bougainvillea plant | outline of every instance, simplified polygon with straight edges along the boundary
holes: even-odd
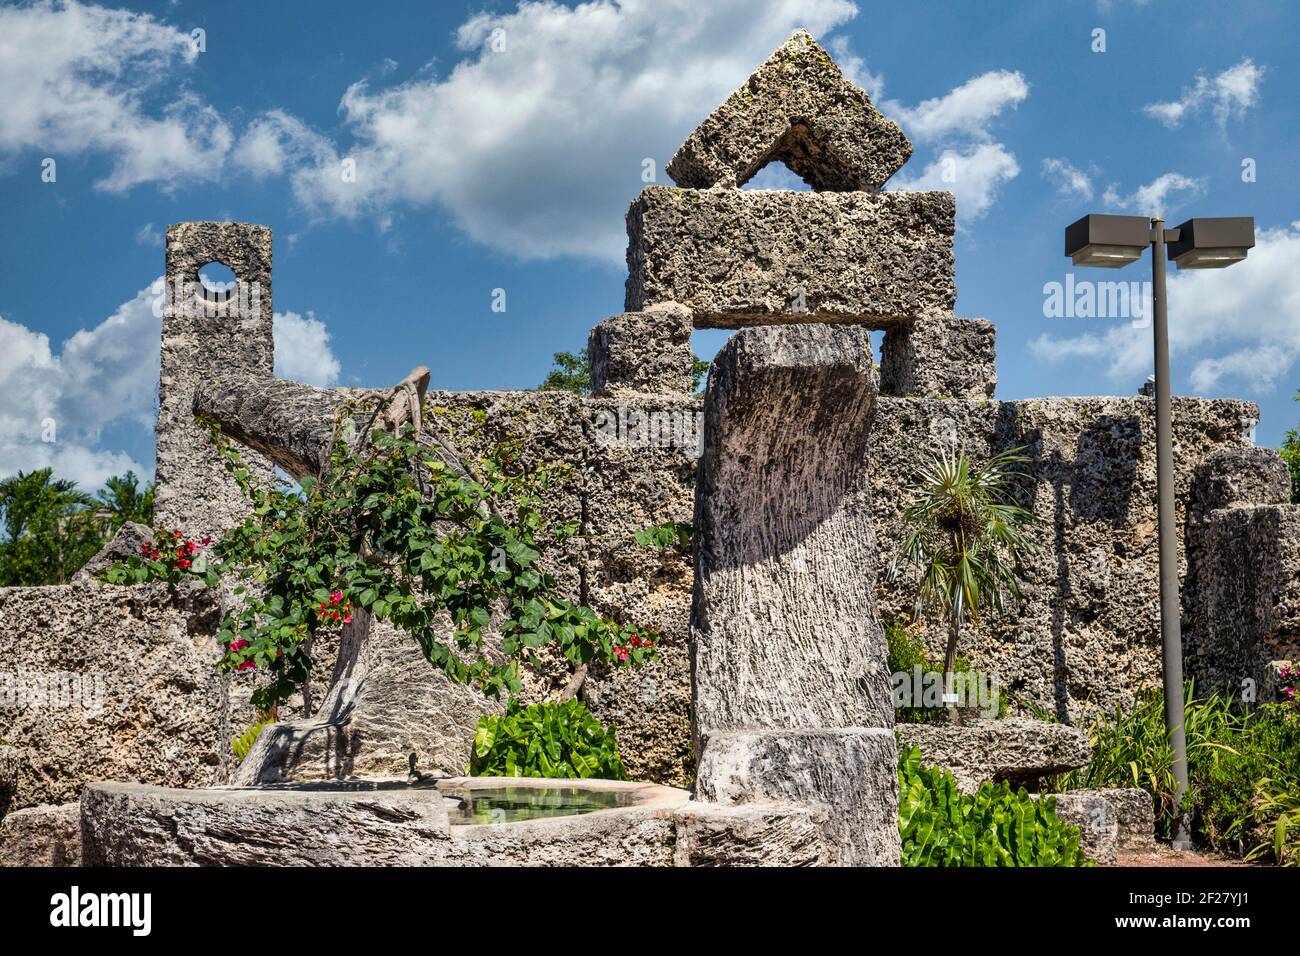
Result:
[[[519,691],[519,664],[540,665],[538,650],[553,645],[576,667],[599,661],[615,666],[636,666],[655,656],[658,634],[653,629],[619,624],[561,596],[554,578],[539,567],[544,526],[539,497],[553,466],[520,467],[522,444],[516,437],[497,443],[486,457],[472,464],[435,451],[406,425],[398,434],[379,431],[355,445],[336,440],[324,476],[266,488],[254,480],[238,451],[215,422],[200,420],[252,506],[250,516],[212,542],[195,542],[161,529],[147,551],[101,573],[110,584],[194,577],[215,588],[223,578],[238,581],[236,606],[225,612],[219,633],[226,651],[218,666],[225,670],[253,670],[264,676],[252,703],[270,714],[308,679],[313,638],[321,629],[340,626],[361,610],[412,635],[430,662],[456,681],[475,684],[492,697]],[[560,541],[577,530],[572,525],[550,530],[550,539]]]
[[[1281,667],[1279,674],[1279,692],[1283,700],[1300,713],[1300,665]]]

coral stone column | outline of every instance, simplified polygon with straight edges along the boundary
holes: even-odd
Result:
[[[156,430],[157,456],[155,516],[158,523],[193,535],[216,534],[241,520],[249,507],[232,477],[228,475],[206,434],[194,424],[194,405],[197,388],[226,377],[252,376],[273,379],[274,348],[272,331],[271,230],[266,226],[229,222],[185,222],[167,228],[165,292],[161,345],[159,409]],[[198,279],[199,269],[212,262],[227,266],[236,275],[236,288],[225,295],[205,292]],[[254,478],[270,480],[272,466],[258,454],[244,450],[244,457]]]
[[[825,836],[835,862],[852,865],[897,865],[899,857],[895,744],[886,645],[873,602],[878,561],[865,475],[865,444],[875,409],[877,382],[866,329],[811,324],[744,329],[732,338],[714,360],[705,406],[705,435],[696,499],[696,566],[691,633],[694,735],[699,759],[697,799],[734,804],[778,799],[816,805],[825,809]]]

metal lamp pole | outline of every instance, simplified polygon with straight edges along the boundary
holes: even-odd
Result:
[[[1123,216],[1088,214],[1065,230],[1065,253],[1077,265],[1119,269],[1137,260],[1149,245],[1152,254],[1157,466],[1157,497],[1162,656],[1166,727],[1173,754],[1174,797],[1176,820],[1173,844],[1176,849],[1191,849],[1190,829],[1181,805],[1188,788],[1179,585],[1175,515],[1170,372],[1166,286],[1166,257],[1171,254],[1181,269],[1223,268],[1244,260],[1254,243],[1254,217],[1192,218],[1175,229],[1165,230],[1163,217]]]
[[[1155,216],[1151,221],[1157,467],[1158,534],[1163,682],[1166,724],[1173,753],[1175,828],[1172,841],[1175,849],[1191,849],[1190,831],[1182,803],[1189,785],[1186,748],[1180,601],[1175,520],[1170,371],[1166,290],[1166,253],[1164,219]]]

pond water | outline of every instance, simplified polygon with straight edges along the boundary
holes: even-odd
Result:
[[[334,780],[270,785],[265,789],[286,789],[307,791],[360,792],[415,789],[441,791],[446,805],[450,825],[494,824],[587,813],[600,810],[632,806],[638,802],[638,793],[631,789],[606,790],[571,786],[476,786],[472,784],[440,785],[437,778],[429,777],[415,781],[387,780]]]

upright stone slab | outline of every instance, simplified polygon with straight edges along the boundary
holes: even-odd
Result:
[[[956,300],[952,246],[955,226],[955,201],[949,192],[819,193],[785,191],[693,190],[648,185],[632,203],[627,216],[629,243],[625,308],[631,313],[672,301],[690,308],[695,328],[735,328],[761,324],[846,323],[886,329],[909,325],[921,315],[951,314]]]
[[[157,455],[155,520],[193,534],[215,534],[241,520],[248,507],[233,479],[225,471],[206,434],[193,423],[196,387],[220,375],[244,373],[273,378],[272,290],[271,285],[271,230],[264,226],[230,222],[187,222],[171,225],[167,232],[165,291],[160,370],[160,406],[156,429]],[[226,297],[205,292],[197,277],[200,269],[211,262],[227,266],[236,275],[237,287]],[[271,465],[251,452],[245,457],[255,478],[271,478]]]
[[[848,82],[827,52],[805,30],[798,30],[779,48],[691,134],[666,167],[678,186],[701,188],[741,186],[770,161],[781,161],[816,190],[876,191],[910,158],[913,147],[899,126],[878,112],[865,92]]]
[[[1275,699],[1280,689],[1279,672],[1283,666],[1300,664],[1300,509],[1289,502],[1290,483],[1286,466],[1275,451],[1263,447],[1220,450],[1197,465],[1187,526],[1188,583],[1183,596],[1189,625],[1184,632],[1188,676],[1195,678],[1199,689],[1255,702]]]
[[[727,804],[782,799],[829,808],[824,828],[833,863],[889,865],[898,863],[896,768],[885,642],[873,603],[877,555],[864,482],[865,443],[875,406],[876,382],[867,332],[860,328],[802,325],[744,330],[729,341],[715,360],[705,401],[705,438],[696,501],[696,574],[691,626],[694,728],[700,753],[697,796]]]

